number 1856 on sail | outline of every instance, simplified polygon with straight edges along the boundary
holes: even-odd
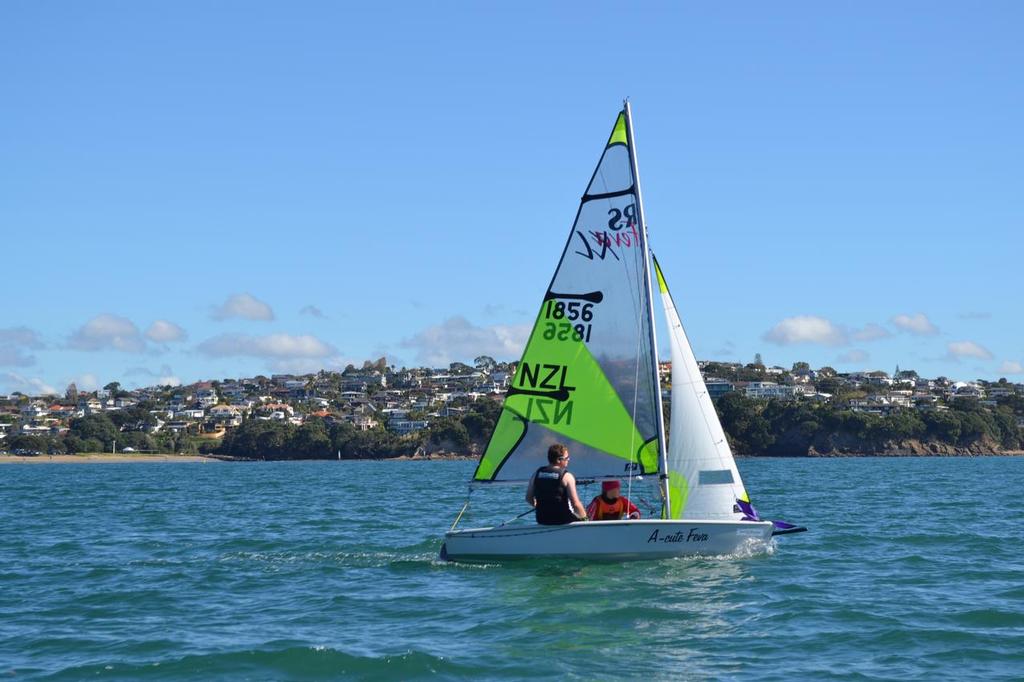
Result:
[[[570,339],[575,342],[583,341],[588,343],[591,339],[592,327],[591,322],[594,316],[594,303],[577,301],[564,301],[548,299],[544,307],[544,317],[548,320],[556,320],[545,324],[543,336],[546,340],[554,340],[565,341]]]

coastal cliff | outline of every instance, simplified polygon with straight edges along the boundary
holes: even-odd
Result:
[[[854,438],[832,437],[813,443],[805,451],[790,453],[797,456],[823,457],[864,456],[953,456],[1024,455],[1024,450],[1006,448],[989,438],[983,438],[966,445],[957,445],[935,441],[913,439],[884,441],[880,443],[867,442]]]
[[[984,410],[972,403],[959,403],[949,410],[926,412],[907,410],[880,415],[804,403],[762,403],[734,395],[718,400],[716,407],[734,453],[751,456],[915,456],[1023,455],[1021,431],[1012,412],[1008,410]]]

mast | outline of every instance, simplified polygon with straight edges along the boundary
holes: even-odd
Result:
[[[655,387],[656,420],[658,429],[659,455],[661,466],[660,482],[663,498],[663,517],[670,508],[670,493],[668,481],[668,469],[662,393],[660,382],[659,359],[656,339],[652,281],[650,263],[650,251],[648,243],[647,226],[644,213],[630,103],[627,98],[624,103],[629,155],[637,202],[637,216],[640,223],[641,244],[644,258],[643,262],[645,286],[646,290],[652,359]]]

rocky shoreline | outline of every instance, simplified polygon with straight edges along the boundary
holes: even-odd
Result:
[[[130,453],[126,454],[96,453],[84,453],[86,454],[26,455],[18,455],[6,454],[0,455],[0,464],[7,463],[26,463],[30,464],[63,463],[100,463],[171,462],[215,462],[219,458],[199,455],[191,455],[164,453],[144,454]]]
[[[843,442],[838,439],[830,439],[824,442],[813,443],[807,448],[806,456],[819,457],[844,456],[941,456],[945,457],[958,456],[1011,456],[1024,454],[1022,450],[1004,448],[997,441],[984,437],[965,445],[955,445],[941,442],[913,439],[890,440],[877,443],[868,443],[851,439],[852,442]]]
[[[834,449],[819,451],[813,447],[804,452],[737,453],[736,457],[745,459],[762,458],[823,458],[888,457],[979,457],[1024,456],[1024,450],[1008,450],[997,448],[987,448],[978,444],[965,447],[917,441],[900,441],[881,448],[862,450]],[[211,462],[306,461],[336,461],[332,458],[319,460],[283,458],[245,457],[235,457],[220,455],[151,454],[117,455],[95,453],[84,455],[0,455],[0,463],[108,463],[159,462]],[[442,451],[429,453],[419,452],[397,456],[381,457],[359,456],[342,457],[342,461],[387,461],[398,462],[421,461],[476,461],[480,455]]]
[[[967,451],[947,452],[915,452],[899,450],[901,451],[860,453],[854,452],[832,452],[824,453],[812,452],[797,454],[745,455],[739,455],[740,458],[813,458],[817,459],[840,458],[887,457],[942,457],[946,458],[967,457],[1009,457],[1024,456],[1024,451],[1017,450],[996,452],[971,452]]]

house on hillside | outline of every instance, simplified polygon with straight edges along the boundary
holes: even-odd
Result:
[[[40,401],[33,401],[23,406],[20,410],[20,415],[23,420],[30,420],[42,417],[48,413],[48,408],[46,404]]]
[[[201,389],[196,392],[196,403],[199,407],[206,408],[212,407],[218,404],[219,400],[216,391],[211,388],[209,389]]]
[[[225,428],[233,428],[241,425],[242,421],[242,416],[238,408],[226,405],[219,405],[211,408],[208,414],[211,421]]]
[[[734,385],[730,382],[724,379],[714,377],[710,377],[704,380],[709,396],[712,400],[716,400],[721,397],[734,390]]]
[[[871,397],[860,399],[852,399],[847,401],[847,405],[848,409],[854,412],[858,412],[872,414],[881,416],[887,414],[891,409],[886,398],[881,396],[869,396]]]
[[[975,383],[968,383],[958,382],[954,385],[955,389],[954,398],[967,398],[981,400],[986,397],[986,392],[981,386]]]
[[[890,405],[894,407],[905,408],[910,408],[914,406],[912,391],[902,391],[892,390],[887,396]]]
[[[790,372],[790,381],[793,383],[798,383],[803,384],[812,383],[817,377],[817,372],[814,370],[804,366],[800,366]]]
[[[220,385],[220,390],[225,399],[234,402],[242,399],[245,397],[246,393],[245,387],[238,383],[234,382],[228,382]]]
[[[388,421],[388,428],[392,431],[400,435],[405,435],[423,430],[429,426],[429,422],[426,420],[397,419]]]
[[[344,418],[354,425],[358,430],[363,431],[371,430],[377,427],[379,423],[372,416],[365,414],[354,414],[352,415],[348,415]]]
[[[892,385],[893,381],[886,372],[880,371],[873,371],[865,373],[864,377],[864,383],[870,386],[881,387],[887,387]]]
[[[165,429],[174,433],[199,433],[199,426],[198,422],[186,421],[172,421],[165,424]]]
[[[897,369],[893,376],[894,383],[904,383],[914,385],[920,380],[920,378],[917,372],[913,370],[901,370]]]
[[[794,397],[795,393],[795,387],[780,385],[774,382],[765,381],[763,382],[749,382],[744,390],[748,398],[763,400],[772,399],[790,399]]]
[[[268,416],[273,419],[285,419],[294,416],[294,408],[290,405],[286,403],[275,403],[271,402],[258,406],[256,409],[257,414],[262,417]],[[274,416],[276,414],[281,416]]]
[[[77,410],[74,406],[55,404],[48,407],[48,414],[52,417],[59,419],[66,420],[73,418]]]

